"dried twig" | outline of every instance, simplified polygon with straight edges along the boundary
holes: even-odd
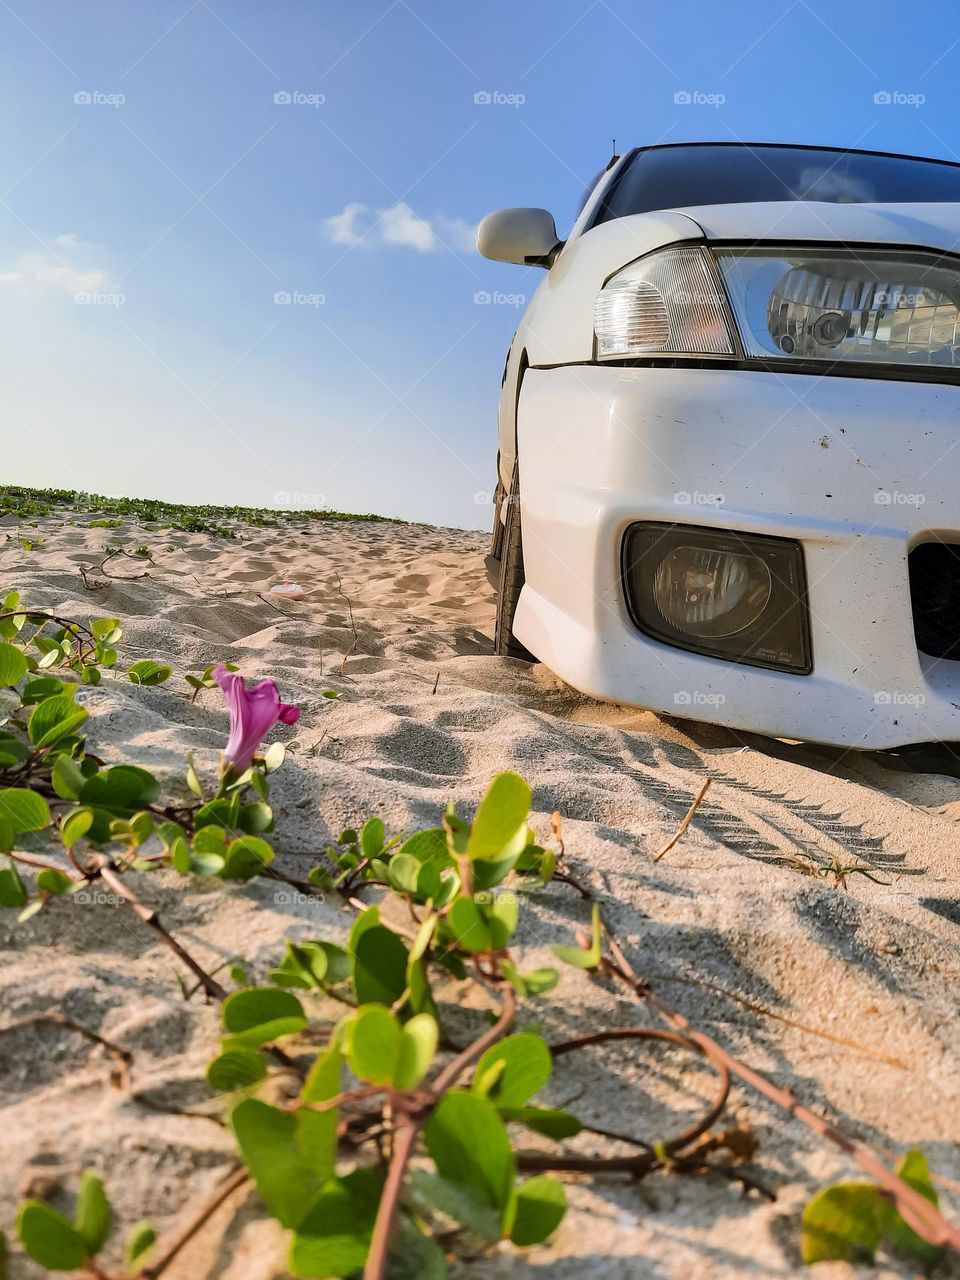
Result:
[[[699,806],[711,784],[712,779],[707,777],[693,801],[686,815],[675,833],[653,858],[654,863],[659,862],[676,844],[687,830]]]
[[[199,964],[165,928],[154,909],[143,904],[132,890],[126,885],[109,858],[102,856],[95,860],[94,865],[102,880],[129,903],[135,913],[190,970],[199,981],[204,991],[210,998],[221,1001],[227,997],[227,991],[202,968]]]
[[[156,1280],[171,1264],[180,1252],[225,1200],[235,1191],[251,1181],[247,1168],[241,1166],[229,1174],[200,1205],[188,1224],[177,1233],[170,1242],[154,1260],[141,1271],[142,1280]]]
[[[339,572],[335,570],[338,592],[345,602],[347,606],[350,625],[353,635],[353,642],[342,658],[337,674],[342,677],[344,673],[346,662],[356,649],[360,638],[355,623],[351,602],[348,596],[344,593]]]

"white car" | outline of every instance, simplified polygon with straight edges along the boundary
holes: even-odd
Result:
[[[547,268],[507,354],[499,414],[499,474],[493,552],[500,569],[495,650],[504,655],[538,659],[587,695],[766,734],[869,749],[960,737],[960,164],[873,152],[767,144],[695,143],[642,148],[614,158],[590,191],[569,237],[561,244],[549,212],[514,208],[489,215],[478,228],[478,249],[489,258]]]

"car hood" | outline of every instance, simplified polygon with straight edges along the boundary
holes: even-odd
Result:
[[[826,241],[923,247],[960,252],[960,203],[842,204],[818,202],[764,202],[690,207],[677,210],[697,223],[708,240],[793,241]]]

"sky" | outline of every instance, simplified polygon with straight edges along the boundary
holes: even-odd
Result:
[[[196,502],[363,511],[474,529],[491,525],[500,373],[511,337],[542,272],[482,260],[473,248],[474,225],[493,208],[546,206],[565,235],[587,186],[616,147],[702,139],[823,143],[960,159],[956,90],[960,52],[960,7],[952,0],[743,0],[665,5],[651,0],[352,0],[10,0],[0,0],[0,428],[4,482]]]

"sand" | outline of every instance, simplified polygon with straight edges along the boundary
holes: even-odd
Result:
[[[272,676],[304,714],[294,730],[278,729],[291,751],[272,785],[282,866],[302,875],[331,835],[375,812],[394,830],[434,823],[450,798],[469,813],[496,771],[515,768],[533,783],[537,832],[546,840],[552,810],[562,811],[570,866],[602,899],[637,970],[699,1026],[855,1134],[895,1156],[917,1142],[928,1153],[947,1210],[960,1212],[960,1033],[956,1013],[960,958],[959,786],[945,752],[916,773],[871,758],[750,737],[582,698],[545,669],[489,656],[494,604],[483,566],[487,537],[455,530],[367,523],[296,525],[282,531],[245,527],[236,541],[138,526],[92,530],[83,516],[22,530],[41,546],[25,552],[12,520],[0,527],[0,586],[69,616],[120,616],[125,660],[154,655],[174,665],[175,678],[152,690],[110,677],[79,695],[90,711],[90,746],[111,761],[142,760],[164,776],[180,776],[186,750],[213,777],[227,719],[217,690],[191,701],[181,674],[229,659],[250,677]],[[207,1115],[203,1071],[217,1043],[217,1009],[179,991],[171,955],[109,894],[58,902],[23,927],[0,914],[0,1055],[3,1149],[0,1186],[4,1225],[19,1194],[43,1194],[67,1208],[81,1168],[101,1169],[121,1220],[174,1228],[233,1166],[231,1137]],[[571,1211],[551,1243],[520,1255],[505,1250],[461,1265],[454,1273],[479,1280],[800,1276],[798,1212],[815,1187],[855,1172],[849,1162],[741,1088],[734,1089],[727,1123],[749,1123],[758,1145],[749,1170],[777,1199],[746,1195],[720,1177],[653,1176],[642,1182],[569,1179]],[[209,967],[236,956],[261,980],[281,953],[283,937],[342,936],[353,917],[337,901],[308,900],[270,882],[225,887],[165,874],[140,884],[167,924]],[[640,1047],[599,1050],[559,1061],[546,1098],[595,1124],[657,1140],[686,1125],[713,1086],[710,1074],[679,1051]],[[176,1280],[268,1280],[285,1275],[283,1234],[265,1219],[252,1192],[234,1195],[165,1275]],[[569,970],[555,1000],[528,1007],[550,1040],[593,1026],[650,1022],[644,1010]],[[569,939],[587,915],[572,889],[560,885],[527,903],[520,932],[528,963],[546,962],[545,943]],[[117,1084],[108,1052],[68,1027],[35,1019],[53,1013],[88,1027],[132,1054],[129,1082]],[[116,558],[103,586],[86,588],[78,567],[97,565],[109,544],[152,548],[153,564]],[[653,862],[707,776],[713,783],[689,830],[660,863]],[[293,579],[307,589],[303,604],[263,598],[271,583]],[[873,879],[809,874],[834,863],[870,867]],[[817,1272],[829,1280],[857,1273],[839,1263]],[[604,1151],[601,1140],[580,1136],[578,1151]],[[14,1277],[41,1274],[18,1256]]]

